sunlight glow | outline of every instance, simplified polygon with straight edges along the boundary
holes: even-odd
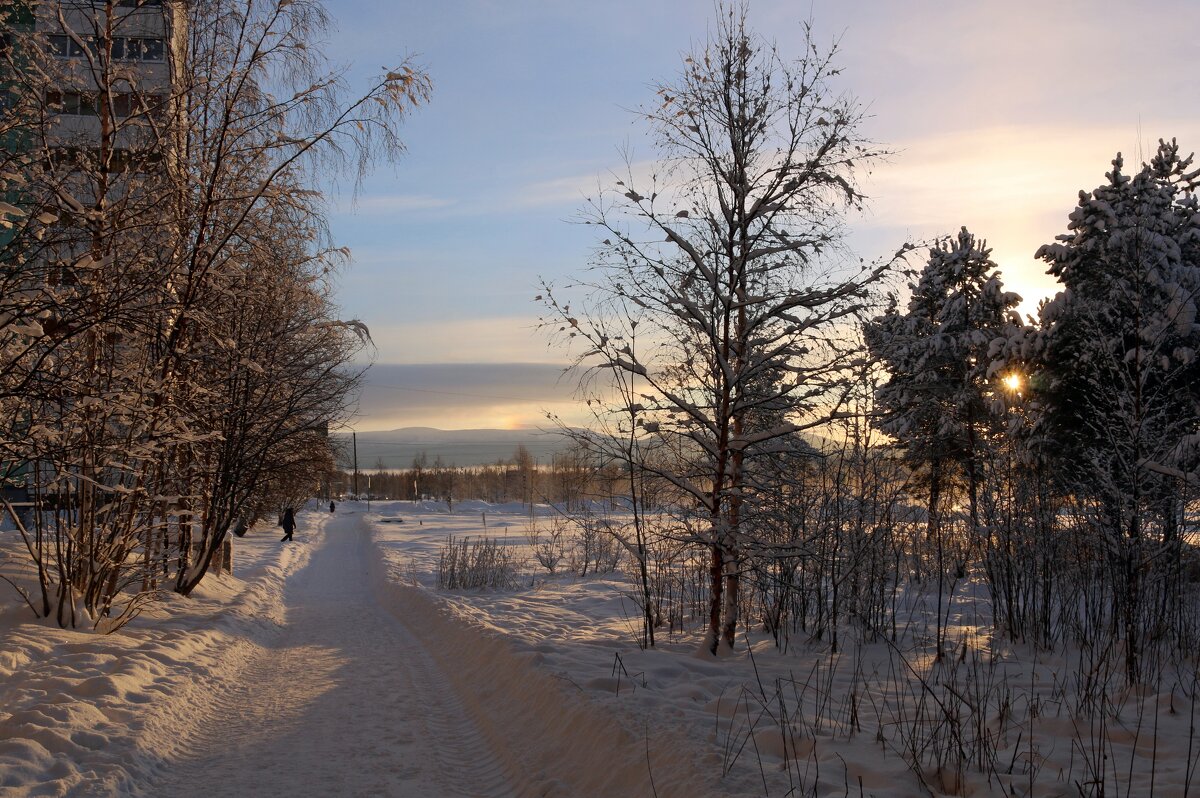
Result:
[[[1022,376],[1018,373],[1014,372],[1005,376],[1003,380],[1005,388],[1011,392],[1016,392],[1021,389],[1023,381]]]

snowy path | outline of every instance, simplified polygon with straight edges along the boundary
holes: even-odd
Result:
[[[206,709],[199,709],[196,729],[184,737],[153,794],[177,796],[293,796],[302,795],[397,796],[458,795],[496,797],[514,795],[500,766],[435,662],[401,620],[403,607],[394,614],[377,602],[368,571],[369,536],[361,515],[351,514],[327,518],[323,534],[300,535],[297,545],[318,546],[307,566],[292,577],[285,591],[288,620],[276,643],[258,654]]]

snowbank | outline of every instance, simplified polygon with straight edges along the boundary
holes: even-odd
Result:
[[[30,622],[17,606],[0,616],[0,795],[148,795],[183,763],[204,763],[223,756],[230,691],[251,672],[274,671],[274,656],[304,657],[304,646],[281,651],[276,643],[300,627],[297,595],[312,604],[337,593],[308,594],[304,586],[328,568],[303,570],[313,550],[335,540],[355,542],[339,556],[372,587],[353,599],[378,614],[352,635],[377,642],[390,622],[381,605],[407,630],[381,652],[356,656],[377,679],[330,674],[309,692],[328,694],[318,714],[290,706],[305,738],[304,718],[344,719],[349,703],[380,716],[345,721],[387,731],[379,745],[425,733],[449,744],[428,785],[459,762],[458,782],[488,781],[487,795],[587,796],[657,796],[866,795],[899,798],[916,795],[1186,794],[1199,771],[1200,741],[1195,734],[1200,678],[1179,667],[1143,690],[1126,689],[1102,652],[1078,651],[1051,656],[1004,644],[991,633],[985,594],[969,579],[959,585],[949,613],[951,655],[938,662],[922,637],[932,608],[918,591],[901,595],[899,643],[844,635],[838,652],[825,640],[793,640],[785,650],[757,631],[740,640],[737,652],[716,659],[696,654],[701,633],[691,621],[661,633],[653,650],[637,646],[639,619],[625,575],[549,575],[530,560],[518,590],[435,591],[438,557],[448,537],[488,535],[517,557],[529,552],[527,510],[519,507],[376,504],[345,504],[337,514],[303,514],[297,546],[281,546],[273,529],[237,541],[234,577],[208,579],[191,599],[170,594],[127,628],[108,637]],[[412,712],[388,710],[370,698],[402,692],[406,683],[427,715],[424,731],[406,725]],[[252,767],[261,751],[251,746],[239,760]],[[200,757],[190,747],[199,741],[217,746]],[[275,708],[255,706],[253,717],[271,718]]]
[[[280,597],[285,580],[304,565],[311,550],[306,546],[281,547],[273,529],[265,529],[236,541],[234,576],[208,577],[190,599],[170,593],[123,629],[110,635],[60,629],[51,622],[32,622],[27,608],[9,603],[0,621],[0,792],[6,796],[138,795],[168,761],[180,731],[196,721],[194,716],[255,649],[277,633],[286,611]],[[310,534],[317,535],[324,520],[308,518]]]

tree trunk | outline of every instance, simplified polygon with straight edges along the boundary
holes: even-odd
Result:
[[[945,574],[944,561],[944,543],[940,520],[940,509],[942,473],[942,464],[940,459],[936,458],[931,463],[928,517],[928,533],[930,540],[936,548],[937,588],[937,614],[935,635],[936,655],[939,660],[944,656],[944,636],[943,603]]]
[[[710,557],[710,606],[708,630],[706,637],[705,646],[714,656],[717,652],[720,639],[722,603],[724,588],[724,559],[720,545],[715,539],[711,546]],[[715,537],[719,524],[713,523],[713,530]]]

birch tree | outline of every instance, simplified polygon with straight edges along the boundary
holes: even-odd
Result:
[[[185,130],[179,175],[183,188],[174,220],[178,245],[171,255],[175,306],[162,335],[162,355],[156,368],[160,381],[178,383],[174,391],[203,397],[222,369],[191,371],[190,355],[198,349],[218,353],[218,364],[238,350],[236,371],[246,379],[222,400],[232,404],[210,420],[223,455],[181,449],[179,467],[188,470],[197,457],[215,464],[216,472],[189,483],[184,494],[204,523],[179,531],[180,562],[175,589],[189,593],[201,579],[228,532],[262,499],[260,476],[276,471],[270,484],[295,491],[294,472],[283,466],[312,460],[315,433],[324,430],[345,405],[354,380],[339,372],[352,356],[355,325],[340,323],[319,287],[339,254],[326,243],[320,198],[310,187],[313,177],[332,167],[359,178],[374,160],[398,157],[403,148],[397,132],[401,117],[428,97],[429,80],[408,62],[384,73],[363,93],[346,102],[342,72],[331,70],[311,45],[330,23],[323,4],[309,0],[221,0],[188,6],[186,64],[179,97]],[[266,323],[253,333],[246,325],[230,327],[247,304],[256,305]],[[246,283],[249,272],[276,277],[274,286],[260,279]],[[254,427],[256,445],[247,445],[247,426]],[[317,459],[323,472],[331,460],[328,452]],[[257,359],[236,348],[252,343]],[[260,402],[262,391],[273,392],[270,403]],[[253,457],[274,456],[256,465]],[[211,324],[210,313],[226,322]]]
[[[264,504],[312,489],[305,469],[326,470],[332,461],[323,431],[344,409],[355,375],[344,368],[364,339],[361,325],[339,320],[329,299],[329,278],[342,254],[328,242],[314,178],[332,166],[356,178],[376,159],[399,155],[398,121],[428,96],[429,80],[409,63],[384,73],[365,92],[347,101],[341,72],[330,70],[311,44],[329,21],[320,3],[307,0],[225,0],[140,6],[110,0],[78,7],[39,3],[40,31],[19,31],[37,68],[24,69],[18,94],[35,108],[22,143],[31,165],[22,200],[51,231],[39,244],[35,268],[20,271],[21,289],[51,302],[14,340],[30,342],[20,358],[5,350],[3,391],[19,406],[23,433],[4,436],[12,459],[31,464],[36,511],[25,541],[38,570],[41,597],[30,606],[68,626],[85,617],[112,629],[129,619],[167,576],[180,593],[194,590],[232,526],[264,512]],[[163,15],[164,39],[151,41],[138,33],[146,15]],[[161,65],[137,66],[149,47],[160,47]]]
[[[697,542],[708,551],[710,594],[705,650],[715,653],[734,644],[744,560],[753,542],[743,524],[749,460],[773,457],[780,439],[820,424],[836,411],[848,388],[845,368],[858,355],[847,329],[868,304],[868,287],[886,272],[886,264],[867,265],[843,255],[843,214],[863,204],[856,177],[884,154],[861,135],[862,111],[854,100],[834,90],[836,47],[824,51],[808,36],[804,53],[792,61],[748,28],[745,4],[721,5],[709,39],[684,60],[682,73],[657,88],[657,102],[639,113],[658,148],[657,171],[649,177],[630,163],[626,176],[588,205],[586,221],[604,230],[593,278],[576,285],[579,302],[546,286],[547,328],[580,345],[577,364],[597,379],[592,400],[628,419],[644,435],[681,457],[679,467],[660,471],[706,520]],[[612,403],[604,375],[624,375],[638,387],[636,401]],[[598,434],[589,444],[619,460],[630,449]],[[787,420],[769,428],[754,425],[755,409],[766,406]]]
[[[18,401],[24,434],[8,438],[14,459],[30,464],[30,487],[37,507],[27,544],[38,565],[41,615],[53,611],[60,625],[75,625],[81,617],[127,619],[139,606],[141,593],[124,593],[139,578],[129,559],[152,527],[153,474],[164,450],[181,432],[168,405],[153,400],[152,355],[157,320],[170,302],[162,255],[173,247],[164,207],[170,181],[162,167],[167,156],[164,75],[137,69],[124,49],[142,11],[110,3],[82,5],[32,4],[39,25],[18,37],[23,68],[18,93],[37,109],[19,145],[29,154],[24,199],[51,227],[35,252],[24,256],[30,268],[17,271],[23,294],[47,299],[27,335],[34,356],[6,360],[7,388]]]

